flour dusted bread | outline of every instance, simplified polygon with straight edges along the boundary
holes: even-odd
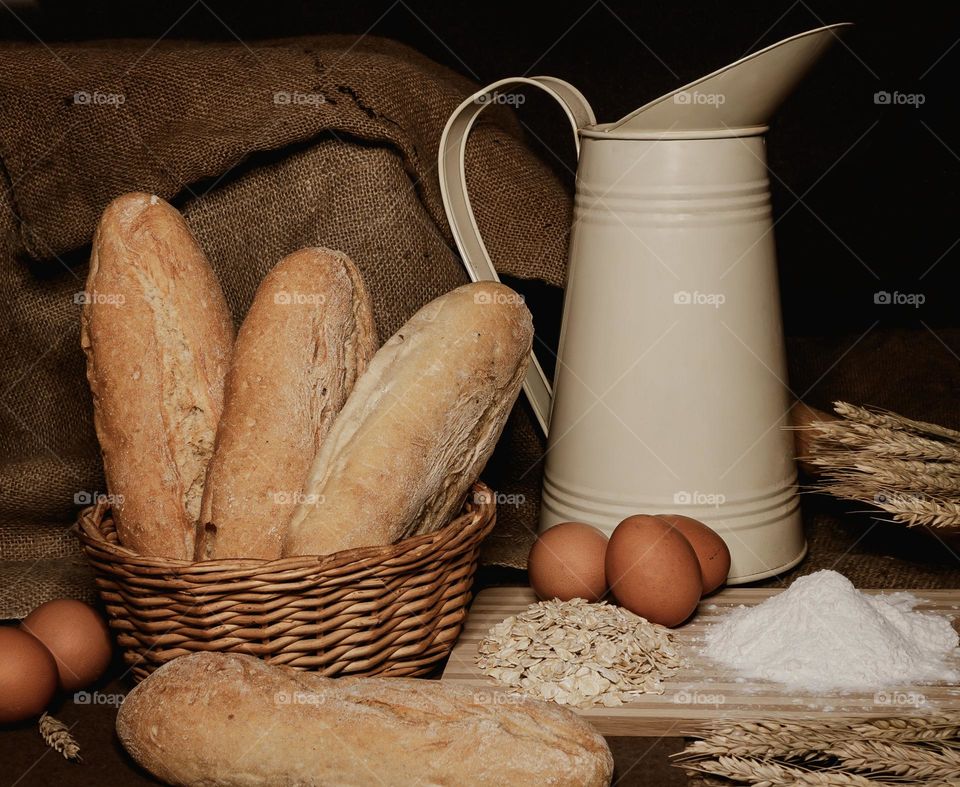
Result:
[[[234,654],[201,653],[180,657],[162,666],[128,694],[117,715],[117,731],[122,744],[138,763],[167,783],[177,785],[275,786],[366,785],[539,785],[597,787],[610,784],[614,762],[605,741],[585,721],[560,706],[520,696],[502,697],[494,690],[474,690],[437,681],[397,678],[330,678],[281,666],[271,666],[254,657]]]
[[[285,528],[300,497],[306,475],[331,424],[378,346],[370,301],[359,271],[345,254],[321,248],[305,248],[286,257],[265,277],[238,334],[227,382],[225,405],[207,475],[197,540],[197,559],[240,557],[270,559],[280,557]]]
[[[192,560],[203,481],[223,403],[223,387],[233,341],[233,329],[223,293],[203,253],[180,214],[164,201],[152,195],[136,193],[119,197],[105,209],[94,237],[81,321],[81,344],[87,358],[87,376],[93,396],[95,425],[102,452],[108,490],[113,498],[113,513],[121,542],[140,554]]]
[[[307,478],[303,499],[289,525],[284,546],[284,555],[326,554],[349,548],[391,543],[403,537],[439,529],[455,514],[492,453],[523,382],[533,335],[532,319],[520,296],[496,282],[480,282],[460,287],[424,306],[376,353],[365,374],[361,376],[320,449]]]

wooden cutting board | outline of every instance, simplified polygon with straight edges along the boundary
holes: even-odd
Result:
[[[696,617],[676,630],[688,665],[665,683],[663,695],[643,695],[639,700],[613,708],[576,709],[603,734],[614,736],[651,736],[680,735],[709,720],[753,717],[761,715],[784,719],[801,717],[925,715],[938,711],[960,712],[960,687],[954,685],[890,686],[878,693],[842,695],[800,695],[767,681],[745,681],[699,656],[695,644],[708,626],[733,607],[755,605],[782,591],[773,589],[728,588],[701,602]],[[492,626],[537,600],[529,587],[497,587],[484,590],[474,600],[463,631],[447,663],[442,679],[466,685],[488,693],[504,688],[479,673],[474,663],[478,644]],[[954,619],[960,615],[960,590],[909,590],[922,601],[917,610],[938,612]]]

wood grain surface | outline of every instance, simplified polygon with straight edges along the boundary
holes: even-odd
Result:
[[[700,656],[698,652],[704,630],[738,605],[753,606],[782,591],[777,589],[729,588],[701,601],[696,616],[676,630],[687,664],[682,670],[665,682],[663,695],[644,694],[638,700],[615,708],[576,709],[603,734],[615,736],[649,736],[680,735],[716,718],[735,719],[764,715],[779,718],[826,718],[839,715],[859,717],[928,714],[938,711],[960,712],[960,687],[953,685],[886,685],[875,692],[850,694],[802,694],[768,681],[745,680]],[[529,587],[496,587],[483,590],[474,601],[463,631],[447,663],[442,679],[463,683],[485,692],[505,691],[492,680],[480,674],[474,663],[478,643],[492,626],[537,600]],[[909,590],[921,600],[919,611],[937,612],[955,619],[960,613],[960,590]],[[955,658],[955,666],[960,669],[960,658]]]

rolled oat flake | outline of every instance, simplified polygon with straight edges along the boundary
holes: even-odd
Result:
[[[681,665],[679,650],[672,631],[621,608],[604,603],[591,603],[579,598],[568,601],[551,600],[537,603],[494,626],[478,647],[477,664],[481,671],[503,685],[535,697],[577,707],[596,705],[617,706],[644,692],[663,694],[662,679],[675,673]]]

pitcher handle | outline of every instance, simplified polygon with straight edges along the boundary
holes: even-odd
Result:
[[[441,138],[438,159],[439,184],[446,214],[459,252],[472,281],[499,279],[480,234],[471,206],[465,180],[465,156],[467,139],[477,116],[494,101],[501,87],[527,85],[543,90],[560,104],[574,132],[577,157],[580,153],[579,129],[596,123],[593,111],[586,99],[577,89],[565,81],[551,77],[519,77],[500,80],[489,85],[466,99],[453,113],[447,123]],[[552,398],[552,388],[533,350],[523,387],[545,435],[548,431]]]

